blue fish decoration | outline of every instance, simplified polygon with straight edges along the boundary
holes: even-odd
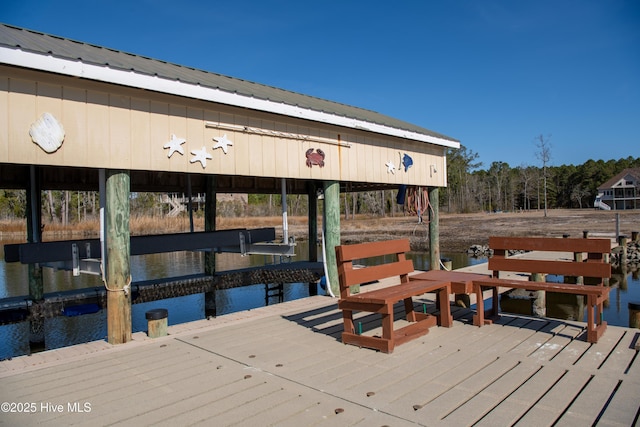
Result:
[[[413,160],[409,155],[405,153],[403,156],[402,163],[404,165],[404,169],[406,173],[413,164]]]

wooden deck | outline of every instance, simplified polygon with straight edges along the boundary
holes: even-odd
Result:
[[[640,403],[640,362],[636,348],[640,330],[611,326],[596,345],[584,342],[585,323],[502,315],[500,323],[480,328],[471,325],[472,310],[455,309],[453,328],[433,328],[428,335],[397,347],[392,355],[341,344],[342,319],[335,300],[320,296],[170,327],[169,336],[152,340],[139,332],[129,344],[115,346],[99,341],[0,362],[0,402],[31,403],[35,413],[1,413],[0,425],[216,425],[341,426],[345,425],[506,426],[583,426],[587,425],[630,426],[638,422]],[[359,318],[365,331],[376,332],[378,316],[364,314]],[[429,311],[435,310],[433,299],[423,299]]]

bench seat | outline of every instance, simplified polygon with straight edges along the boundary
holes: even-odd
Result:
[[[449,295],[451,291],[450,281],[418,280],[409,280],[408,274],[413,272],[412,260],[407,260],[405,254],[410,248],[409,241],[405,239],[397,240],[338,246],[336,252],[340,285],[340,299],[337,306],[342,310],[344,329],[341,342],[374,349],[387,353],[393,352],[395,346],[428,333],[430,328],[436,326],[451,327],[453,323],[449,303]],[[367,312],[380,314],[382,318],[382,336],[366,336],[355,330],[353,312]],[[414,310],[413,297],[436,291],[441,313],[435,315]],[[377,289],[356,293],[350,292],[353,286],[394,277],[398,278],[396,283]],[[392,255],[394,260],[382,264],[360,268],[353,268],[353,260]],[[406,319],[411,324],[398,328],[394,328],[394,305],[399,302],[403,302]]]
[[[512,288],[579,295],[586,297],[587,317],[587,330],[586,341],[596,343],[606,329],[607,323],[602,318],[603,303],[608,299],[609,287],[604,285],[604,280],[611,277],[611,268],[607,258],[612,245],[608,239],[588,239],[516,237],[490,237],[489,246],[495,252],[488,262],[489,269],[493,271],[493,277],[473,279],[473,286],[477,301],[474,322],[478,327],[491,322],[491,318],[497,317],[499,312],[498,305],[499,288]],[[567,260],[531,259],[509,256],[509,250],[520,250],[542,252],[572,252],[572,259]],[[501,271],[524,273],[531,273],[531,277],[537,277],[538,281],[525,281],[499,278]],[[487,288],[493,290],[492,309],[486,313],[484,307],[483,290]],[[542,281],[541,277],[546,274],[563,275],[570,283],[557,283]],[[592,285],[585,285],[588,280]]]
[[[417,296],[427,293],[437,291],[451,284],[447,281],[417,280],[411,280],[410,282],[373,290],[351,295],[345,299],[341,299],[339,303],[340,308],[348,302],[371,304],[392,304],[410,297]]]

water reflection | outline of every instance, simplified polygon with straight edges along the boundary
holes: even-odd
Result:
[[[46,349],[52,349],[84,342],[106,339],[107,331],[105,309],[95,313],[72,317],[60,316],[44,320],[45,341]],[[183,251],[131,257],[131,272],[134,280],[150,280],[204,272],[204,252]],[[268,298],[265,285],[256,285],[216,292],[216,308],[219,315],[257,308],[269,304],[307,297],[310,293],[309,284],[305,283],[283,284],[282,293]],[[203,319],[205,310],[204,293],[132,305],[132,332],[147,331],[146,311],[156,308],[167,308],[169,312],[168,323],[172,325]],[[11,242],[0,242],[0,298],[28,295],[28,267],[19,263],[4,263],[4,245]],[[83,275],[74,277],[71,272],[43,268],[43,282],[46,293],[103,286],[99,276]],[[29,353],[29,322],[0,326],[0,359]],[[237,254],[216,254],[216,271],[222,271],[263,265],[281,261],[273,256],[253,255],[244,257]],[[292,260],[307,259],[308,246],[301,241]],[[316,293],[321,292],[317,287],[311,291]]]

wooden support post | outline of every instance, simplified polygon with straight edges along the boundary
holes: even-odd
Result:
[[[583,262],[583,253],[579,252],[575,253],[574,254],[574,261],[577,262]],[[584,277],[582,276],[576,276],[573,280],[575,284],[584,284]]]
[[[429,225],[429,237],[430,259],[430,270],[440,270],[439,226],[439,191],[438,187],[429,187],[429,202],[430,206],[426,207],[428,211]]]
[[[629,322],[629,328],[640,328],[640,303],[634,302],[628,302]]]
[[[317,187],[315,182],[309,182],[307,187],[308,197],[308,217],[309,251],[309,261],[317,262],[318,258],[317,254],[318,250],[318,215],[317,192]]]
[[[206,181],[204,218],[205,222],[204,226],[206,231],[216,231],[216,212],[217,208],[216,193],[216,186],[215,177],[211,175],[206,177]],[[210,291],[205,293],[205,316],[217,316],[215,290],[215,288]],[[212,276],[216,274],[216,259],[215,252],[211,251],[205,252],[204,261],[205,274]]]
[[[162,337],[167,335],[168,325],[168,309],[159,308],[148,311],[145,314],[148,324],[148,329],[147,333],[150,338],[155,338]]]
[[[26,193],[27,242],[32,243],[38,243],[42,242],[41,198],[40,179],[39,169],[35,166],[31,164],[30,169],[30,178]],[[42,301],[44,296],[44,289],[42,267],[38,264],[28,264],[29,297],[34,301],[38,302]],[[44,318],[31,318],[30,323],[29,340],[31,352],[37,351],[45,349],[44,323]]]
[[[335,247],[340,245],[340,207],[339,192],[340,194],[339,182],[335,181],[328,181],[324,183],[324,208],[323,212],[324,218],[325,238],[326,260],[328,275],[328,279],[333,295],[339,295],[340,289],[336,260]]]
[[[106,236],[106,276],[105,283],[107,290],[107,321],[108,343],[113,344],[125,343],[131,340],[132,325],[131,320],[131,302],[130,285],[131,281],[130,264],[130,213],[129,209],[130,183],[130,175],[128,171],[120,170],[106,170],[106,204],[105,208]]]
[[[623,235],[619,235],[618,238],[618,243],[621,249],[621,251],[619,255],[619,262],[621,265],[627,263],[627,240],[628,240],[627,236]]]
[[[318,214],[317,203],[317,188],[315,182],[309,181],[307,185],[308,203],[308,240],[309,244],[308,253],[308,258],[310,262],[318,262],[318,222],[317,218]],[[317,295],[317,283],[309,283],[309,295]]]

